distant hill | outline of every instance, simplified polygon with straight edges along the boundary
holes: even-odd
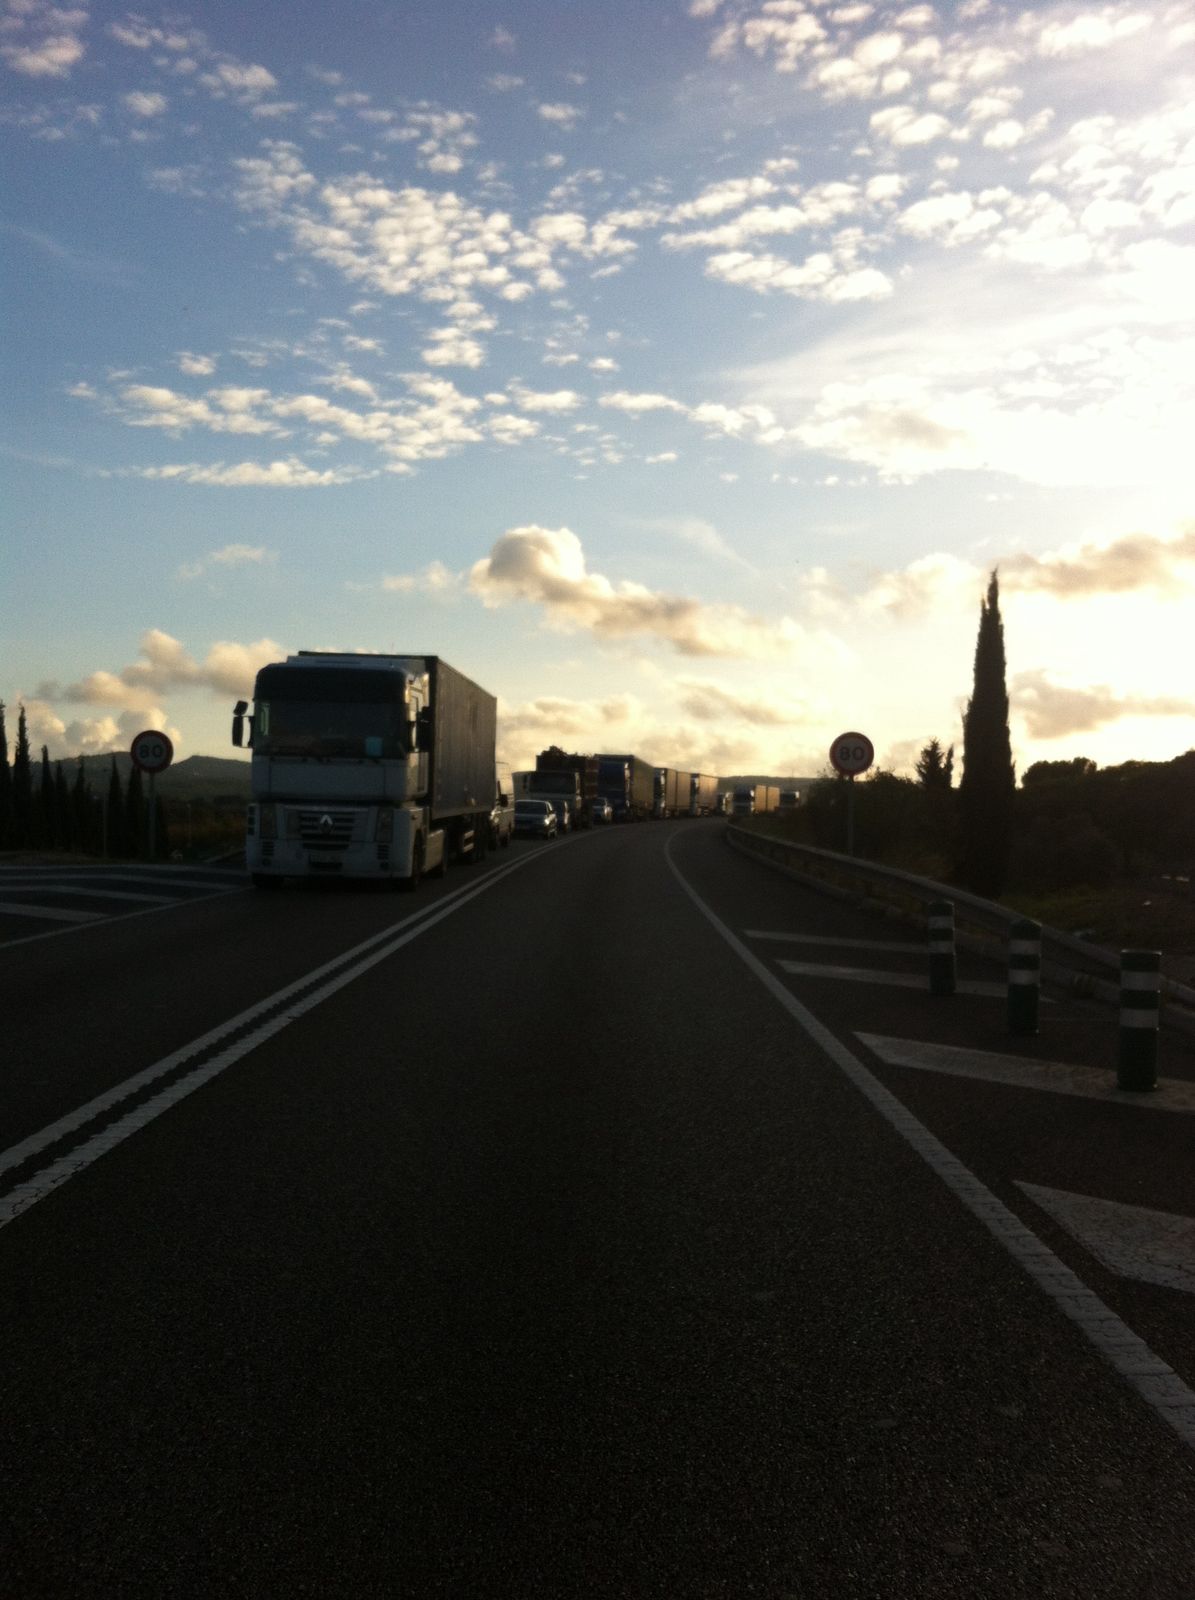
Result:
[[[155,791],[164,798],[184,800],[213,800],[224,797],[245,799],[249,796],[250,764],[247,760],[196,755],[180,760],[155,778]],[[109,754],[83,757],[85,780],[96,793],[102,793],[107,783],[113,756]],[[116,752],[115,761],[122,785],[127,784],[132,762],[127,752]],[[73,781],[77,758],[68,758],[62,763],[69,781]]]

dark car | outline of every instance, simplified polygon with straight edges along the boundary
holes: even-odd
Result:
[[[556,813],[550,801],[534,799],[520,799],[515,802],[514,815],[514,835],[545,839],[557,837],[557,820]]]

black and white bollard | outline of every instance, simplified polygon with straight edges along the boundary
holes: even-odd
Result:
[[[1013,1035],[1032,1035],[1038,1031],[1041,966],[1041,925],[1031,920],[1023,919],[1012,924],[1009,935],[1008,956],[1007,1021],[1009,1033]]]
[[[936,901],[928,906],[929,984],[930,993],[936,995],[954,995],[956,988],[956,960],[953,904],[947,901]]]
[[[1160,995],[1160,951],[1124,950],[1121,954],[1121,1004],[1117,1070],[1117,1087],[1122,1090],[1145,1091],[1156,1089]]]

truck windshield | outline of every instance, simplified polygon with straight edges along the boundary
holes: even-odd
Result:
[[[253,740],[253,751],[271,756],[390,758],[407,755],[407,728],[397,704],[290,699],[272,699],[256,701]]]

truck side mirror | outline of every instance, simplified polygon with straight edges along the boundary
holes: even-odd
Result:
[[[434,740],[432,710],[431,706],[425,706],[420,711],[417,718],[418,748],[422,751],[429,751],[433,748]]]
[[[245,719],[245,713],[247,709],[247,702],[242,699],[235,703],[232,725],[231,742],[236,747],[243,747],[244,743]]]

